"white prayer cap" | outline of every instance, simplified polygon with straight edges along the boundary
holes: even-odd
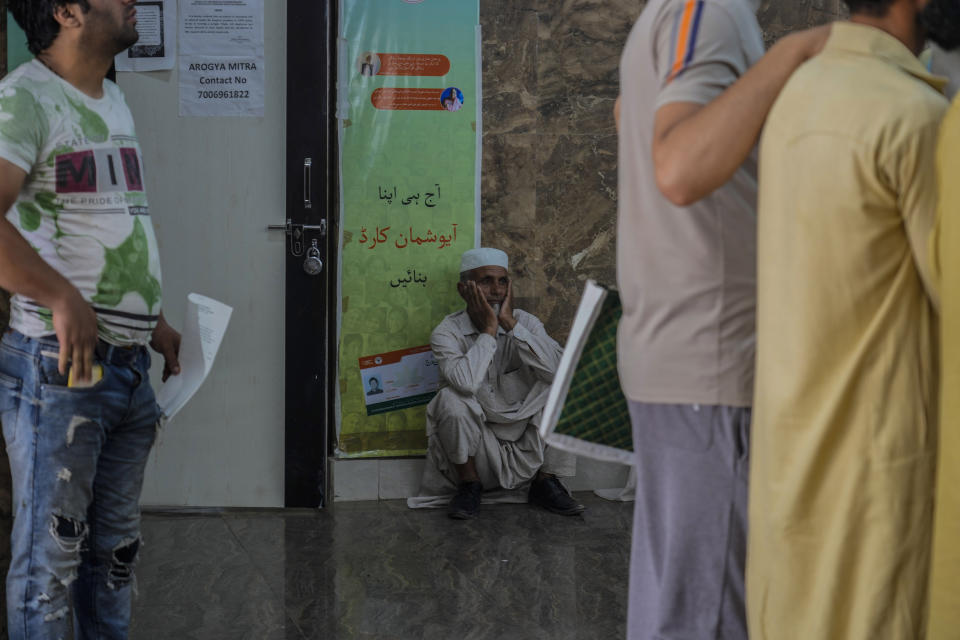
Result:
[[[479,248],[469,250],[463,253],[461,262],[460,273],[486,266],[498,266],[508,270],[508,257],[506,253],[501,250],[493,248]]]

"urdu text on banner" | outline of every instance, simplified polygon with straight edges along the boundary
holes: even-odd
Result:
[[[477,0],[422,0],[342,0],[339,79],[340,169],[342,190],[341,307],[339,362],[340,419],[336,453],[342,457],[372,457],[422,454],[426,449],[425,406],[437,391],[438,370],[429,348],[429,335],[445,316],[464,306],[456,290],[461,253],[475,246],[477,219],[478,145],[480,118],[478,31],[479,7]]]

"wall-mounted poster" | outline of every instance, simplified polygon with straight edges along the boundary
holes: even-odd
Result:
[[[263,117],[265,110],[264,10],[263,0],[180,0],[179,32],[180,46],[179,78],[180,84],[180,116],[248,116]]]
[[[148,0],[135,3],[137,21],[136,26],[139,37],[137,43],[115,57],[116,71],[153,71],[174,69],[176,54],[177,0]]]
[[[339,383],[340,419],[336,453],[343,458],[421,454],[426,450],[425,406],[438,390],[439,374],[428,345],[431,332],[446,315],[464,306],[456,290],[461,254],[477,242],[480,116],[478,0],[423,0],[342,0],[338,107],[342,196]]]

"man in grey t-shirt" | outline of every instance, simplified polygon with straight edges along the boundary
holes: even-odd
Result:
[[[761,31],[755,17],[758,0],[650,0],[631,32],[621,60],[621,96],[617,103],[619,142],[618,283],[624,310],[618,337],[619,371],[632,416],[639,487],[634,520],[628,627],[629,638],[745,638],[744,577],[748,456],[755,334],[756,166],[753,150],[767,112],[792,71],[822,47],[827,28],[787,37],[764,56]]]

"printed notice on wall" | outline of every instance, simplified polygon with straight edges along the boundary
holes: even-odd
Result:
[[[263,58],[221,58],[210,56],[182,56],[180,74],[180,116],[263,116],[265,95],[263,65]]]
[[[152,0],[139,2],[135,4],[137,22],[136,27],[139,37],[137,43],[115,57],[116,71],[152,71],[173,69],[175,65],[177,0]]]
[[[263,0],[180,0],[179,30],[180,48],[179,76],[180,80],[180,116],[263,116],[265,100],[265,72],[263,16]]]

